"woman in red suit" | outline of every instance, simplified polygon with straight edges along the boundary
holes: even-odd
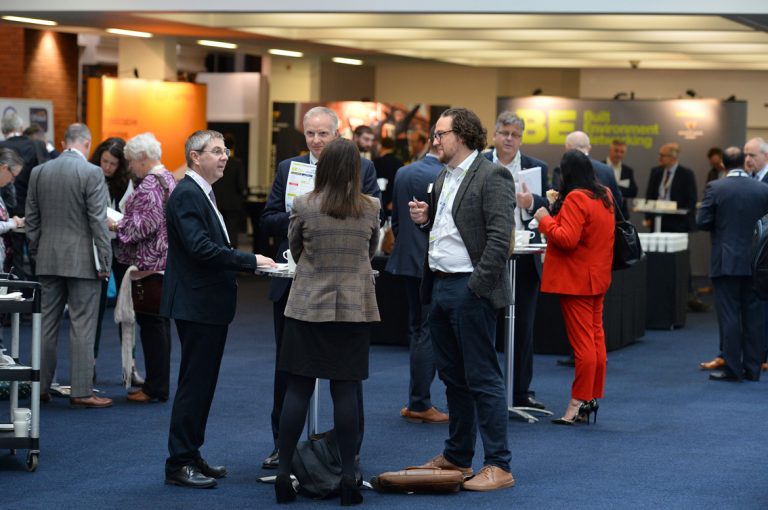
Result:
[[[552,422],[570,425],[577,421],[589,421],[589,415],[598,411],[597,399],[603,397],[606,365],[606,351],[602,317],[604,296],[610,285],[615,223],[613,200],[609,190],[597,182],[592,164],[587,156],[575,149],[564,154],[560,164],[562,179],[558,197],[552,206],[553,216],[543,207],[534,214],[539,223],[539,231],[547,237],[547,248],[541,286],[541,291],[560,295],[561,308],[569,341],[575,353],[575,378],[572,385],[571,399],[563,417]]]

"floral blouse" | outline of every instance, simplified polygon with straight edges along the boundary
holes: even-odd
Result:
[[[120,243],[120,250],[117,259],[124,264],[132,264],[137,266],[139,270],[145,271],[150,270],[161,271],[165,269],[168,245],[165,212],[165,201],[176,186],[176,182],[172,174],[166,168],[154,169],[144,178],[136,189],[128,198],[124,207],[124,216],[117,225],[117,237]],[[168,191],[166,192],[158,181],[158,177],[167,183]]]

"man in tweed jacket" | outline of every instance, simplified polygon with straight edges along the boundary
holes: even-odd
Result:
[[[64,137],[65,151],[57,158],[34,168],[30,176],[26,207],[26,229],[30,255],[36,264],[36,273],[42,286],[42,331],[41,400],[46,401],[50,399],[48,392],[56,367],[56,352],[59,324],[65,305],[69,306],[71,320],[70,335],[70,406],[75,407],[109,407],[112,403],[111,399],[94,396],[92,388],[94,365],[94,345],[102,278],[109,278],[112,256],[106,223],[107,187],[101,169],[86,160],[91,144],[91,134],[86,125],[77,123],[69,126]]]

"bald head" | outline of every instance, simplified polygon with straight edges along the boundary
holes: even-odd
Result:
[[[658,159],[661,166],[665,168],[672,168],[677,164],[680,150],[678,144],[674,143],[668,143],[661,146],[659,150]]]
[[[566,151],[571,150],[578,150],[588,156],[591,149],[590,141],[588,135],[581,131],[575,131],[566,136],[565,147]]]

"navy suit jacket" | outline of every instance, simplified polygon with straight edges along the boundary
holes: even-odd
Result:
[[[689,213],[685,216],[675,215],[662,215],[661,228],[662,232],[686,232],[693,231],[696,223],[696,212],[697,190],[695,176],[692,170],[678,164],[671,184],[669,196],[671,201],[676,201],[679,209],[688,209]],[[659,166],[652,168],[647,187],[646,199],[655,200],[659,198],[658,193],[664,174],[664,167]],[[645,215],[649,219],[653,219],[653,215]]]
[[[621,208],[623,204],[621,191],[615,178],[614,170],[606,164],[591,158],[589,158],[595,171],[596,177],[599,183],[609,188],[618,207]],[[553,189],[559,189],[561,176],[559,166],[553,170]]]
[[[284,160],[279,163],[271,191],[264,209],[260,218],[260,228],[264,229],[267,235],[275,237],[278,242],[278,252],[276,258],[277,263],[287,261],[282,255],[284,251],[288,249],[288,229],[290,214],[286,212],[285,197],[285,191],[291,162],[296,161],[303,163],[309,163],[310,159],[309,153]],[[366,158],[361,158],[362,165],[361,170],[362,192],[375,197],[381,201],[381,192],[377,182],[376,171],[372,162]],[[290,288],[291,280],[286,278],[272,278],[269,297],[273,302],[277,302],[286,295]],[[380,210],[380,218],[383,224],[385,220],[384,211]]]
[[[429,195],[427,191],[430,184],[435,182],[444,165],[434,155],[427,155],[422,159],[400,168],[397,172],[394,180],[391,224],[395,239],[394,249],[386,265],[386,271],[396,275],[401,275],[422,278],[424,261],[428,243],[428,237],[424,231],[416,226],[410,218],[408,202],[415,197],[421,201],[429,201]]]
[[[216,325],[225,325],[231,322],[235,314],[237,291],[236,272],[254,272],[256,265],[255,255],[241,252],[230,247],[215,211],[204,191],[187,175],[177,186],[168,199],[166,207],[166,219],[168,234],[168,250],[160,312],[164,316],[194,322]]]
[[[710,271],[710,277],[729,276],[750,276],[752,272],[752,239],[755,222],[768,213],[768,184],[743,176],[730,176],[708,183],[697,217],[697,225],[700,229],[712,231],[712,241]]]

